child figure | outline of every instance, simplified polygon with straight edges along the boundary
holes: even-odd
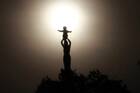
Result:
[[[65,27],[64,25],[63,30],[58,30],[59,32],[63,32],[63,40],[69,39],[68,38],[68,34],[66,33],[71,33],[73,31],[68,31],[66,25]]]

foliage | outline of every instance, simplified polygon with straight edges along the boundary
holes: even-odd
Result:
[[[102,74],[99,70],[94,70],[90,72],[89,72],[88,76],[85,76],[81,74],[80,75],[76,73],[73,71],[66,71],[62,69],[61,68],[61,73],[59,75],[59,80],[51,80],[51,79],[47,77],[48,78],[43,79],[36,92],[37,93],[129,93],[129,92],[126,85],[120,80],[113,80],[109,79],[107,75]]]

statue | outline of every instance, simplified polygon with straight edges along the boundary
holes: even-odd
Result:
[[[70,54],[71,42],[68,38],[67,32],[68,33],[72,32],[71,31],[67,31],[66,27],[62,27],[65,29],[63,30],[59,30],[57,31],[63,32],[63,39],[61,40],[61,44],[64,50],[64,54],[63,58],[64,64],[64,69],[61,69],[61,71],[58,76],[58,80],[53,80],[47,76],[47,77],[43,79],[36,92],[37,93],[131,93],[128,90],[126,85],[120,80],[113,80],[109,79],[107,75],[103,74],[98,70],[89,71],[91,72],[86,76],[82,75],[83,74],[78,74],[74,71],[71,70],[71,58]]]
[[[69,39],[68,38],[68,37],[67,33],[71,33],[73,31],[68,31],[66,25],[65,27],[64,25],[63,30],[58,30],[59,32],[63,32],[63,40]]]
[[[71,58],[70,54],[71,42],[68,38],[68,34],[66,33],[70,33],[73,31],[68,31],[66,25],[65,27],[64,25],[63,30],[58,30],[59,32],[63,32],[63,37],[61,41],[61,44],[64,50],[63,49],[64,53],[63,59],[64,65],[64,70],[66,71],[70,71],[71,69]]]
[[[80,75],[76,73],[73,71],[74,74],[71,75],[71,77],[67,76],[67,73],[63,73],[61,72],[60,76],[62,77],[57,80],[52,80],[52,79],[48,77],[44,78],[43,79],[41,83],[38,87],[36,93],[131,93],[128,89],[126,84],[123,83],[122,80],[116,80],[110,79],[107,75],[103,74],[98,70],[92,70],[94,71],[90,71],[90,72],[87,76],[80,74]],[[67,79],[65,78],[66,76],[70,78]]]

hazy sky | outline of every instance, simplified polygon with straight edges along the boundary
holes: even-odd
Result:
[[[76,1],[69,0],[79,7],[83,13],[84,17],[85,23],[80,23],[83,24],[74,36],[74,31],[70,36],[72,43],[71,55],[72,57],[72,68],[78,72],[85,74],[90,70],[98,68],[102,72],[108,75],[112,78],[121,79],[127,84],[129,89],[134,93],[140,93],[140,66],[137,65],[137,61],[140,60],[140,43],[139,12],[139,3],[134,0],[74,0]],[[62,34],[54,31],[55,35],[51,34],[53,29],[50,29],[48,24],[42,30],[42,25],[39,18],[45,17],[42,15],[45,6],[47,12],[48,7],[52,3],[60,0],[26,0],[15,0],[7,2],[1,2],[0,4],[1,12],[0,16],[2,21],[1,21],[0,42],[0,93],[33,93],[37,87],[40,83],[41,79],[47,75],[53,79],[57,78],[58,73],[63,66],[62,62],[63,58],[63,51],[60,43]]]

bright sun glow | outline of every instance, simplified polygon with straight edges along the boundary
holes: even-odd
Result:
[[[64,26],[68,26],[66,27],[70,30],[76,30],[80,27],[80,23],[81,24],[83,19],[82,14],[79,7],[74,4],[75,3],[66,2],[62,2],[58,1],[60,2],[54,2],[52,3],[48,6],[47,7],[45,11],[42,11],[47,13],[45,14],[44,12],[44,17],[42,17],[42,18],[44,25],[48,25],[50,29],[51,26],[51,29],[56,30],[64,28],[62,27]]]
[[[44,47],[46,50],[46,46],[45,47],[44,44],[47,45],[47,46],[56,47],[56,45],[61,46],[60,41],[62,38],[62,33],[61,33],[56,30],[62,30],[63,28],[63,26],[67,26],[67,29],[70,31],[72,31],[72,33],[69,33],[69,37],[68,38],[72,41],[74,46],[77,48],[75,48],[76,52],[79,48],[78,46],[87,40],[87,36],[86,34],[88,30],[87,27],[88,27],[87,24],[88,19],[87,18],[87,13],[85,13],[85,11],[84,7],[81,3],[72,1],[60,1],[62,0],[54,1],[53,0],[49,2],[41,3],[41,5],[39,7],[35,8],[35,14],[33,22],[35,31],[36,31],[35,35],[35,39],[36,37],[38,41],[39,40],[40,45],[44,46]],[[82,41],[81,39],[82,37]]]
[[[80,11],[78,11],[76,7],[73,5],[72,5],[68,4],[70,5],[63,3],[55,5],[54,5],[50,11],[50,20],[51,26],[57,29],[60,29],[61,27],[61,30],[63,26],[67,26],[70,30],[75,30],[78,26],[79,23],[80,25]]]
[[[55,43],[57,41],[55,40],[60,40],[61,37],[62,39],[62,33],[61,33],[56,30],[62,30],[63,28],[63,26],[67,26],[67,28],[70,32],[71,31],[73,32],[69,34],[69,38],[72,40],[78,41],[78,40],[80,41],[79,37],[82,37],[84,33],[83,32],[85,26],[84,26],[86,22],[85,23],[85,19],[86,17],[84,12],[83,14],[83,10],[79,3],[67,1],[68,2],[56,1],[55,2],[51,2],[46,5],[46,3],[43,3],[42,7],[40,8],[39,18],[40,18],[38,24],[40,29],[39,31],[41,38],[46,38],[50,41]]]

